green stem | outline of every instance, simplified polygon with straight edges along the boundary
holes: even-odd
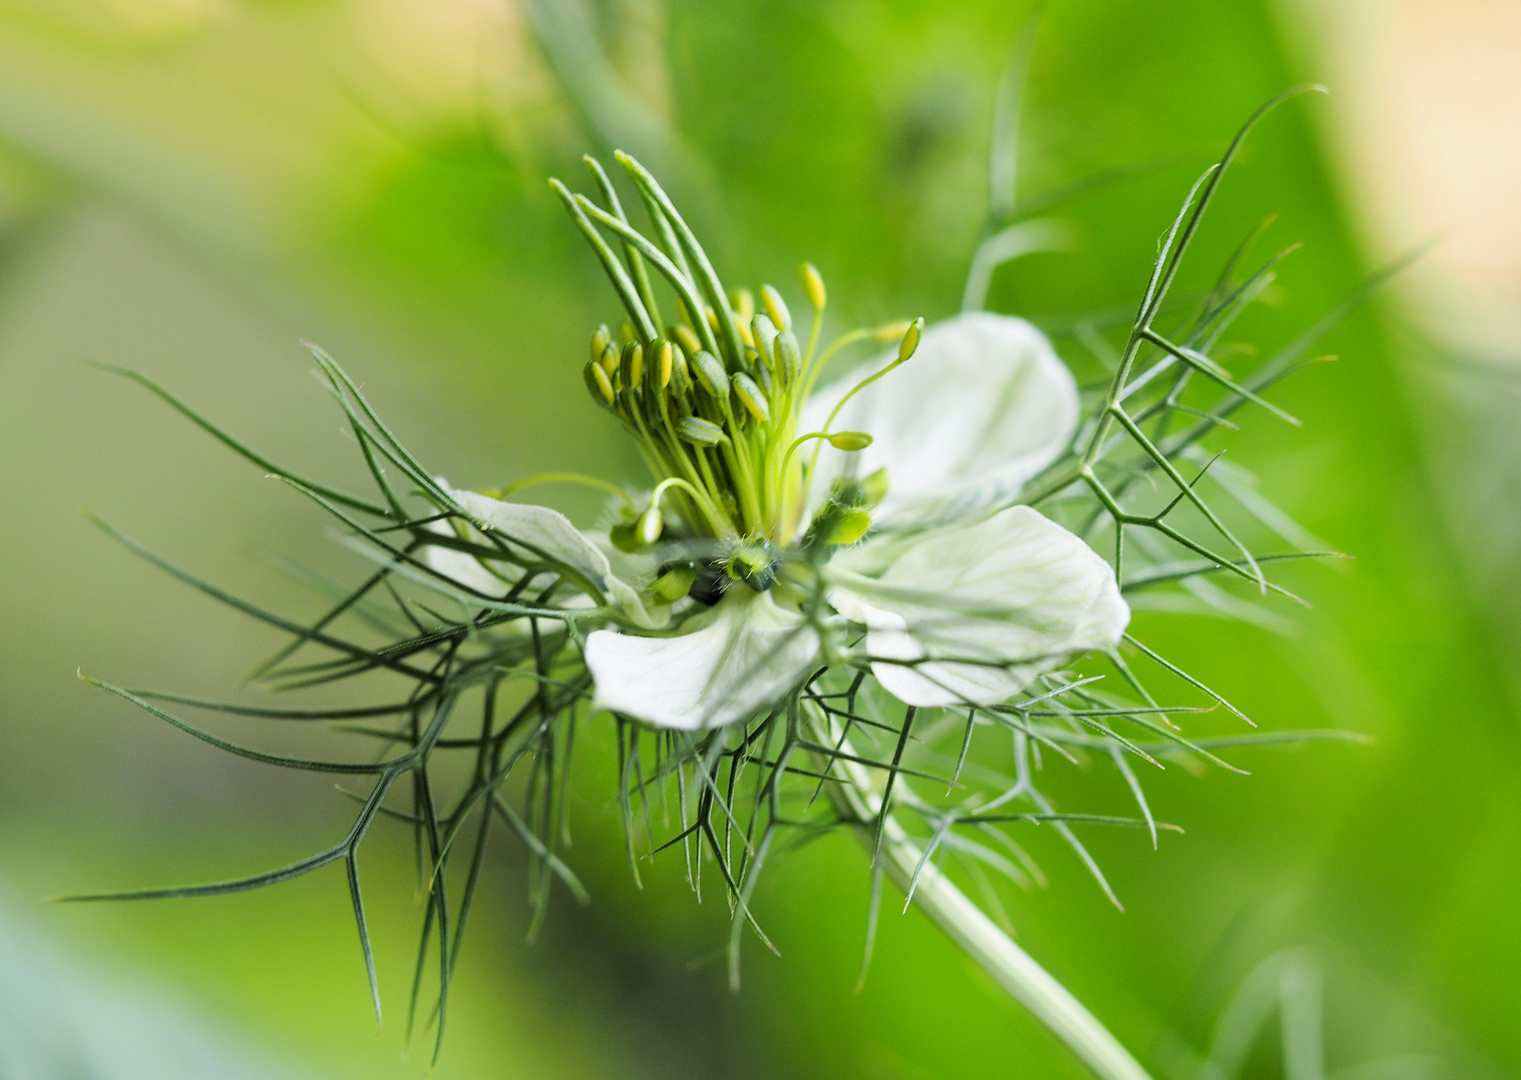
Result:
[[[922,852],[889,812],[883,823],[881,854],[887,873],[905,892],[918,873],[912,901],[997,982],[1060,1039],[1102,1080],[1151,1080],[1149,1074],[1092,1013],[969,900],[932,862],[920,867]],[[858,826],[853,830],[869,853],[876,844],[875,825],[881,814],[881,797],[867,768],[843,758],[836,761],[849,783],[828,785],[839,811]],[[839,745],[845,753],[853,753],[847,741]],[[822,719],[813,708],[815,723]]]

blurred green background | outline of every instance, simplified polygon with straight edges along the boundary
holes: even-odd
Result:
[[[405,1055],[400,1023],[421,909],[405,830],[376,828],[364,859],[388,1022],[376,1036],[341,874],[336,867],[260,894],[148,905],[46,906],[53,893],[213,879],[275,866],[332,842],[351,810],[324,779],[274,772],[183,738],[74,680],[75,668],[117,681],[223,696],[275,638],[137,563],[78,516],[85,506],[198,573],[299,615],[322,605],[278,570],[281,553],[351,581],[361,570],[318,515],[135,388],[82,364],[93,359],[141,368],[289,465],[342,480],[360,468],[298,342],[318,340],[347,365],[422,460],[460,485],[484,488],[550,468],[638,480],[637,461],[585,397],[579,372],[590,327],[613,315],[612,297],[544,180],[580,178],[579,154],[622,145],[669,176],[729,280],[794,287],[793,267],[809,258],[829,281],[832,325],[954,312],[985,212],[987,139],[1000,67],[1025,6],[973,0],[233,0],[0,0],[0,552],[0,1077],[418,1077],[428,1069],[425,1046]],[[1154,852],[1133,832],[1092,838],[1127,911],[1113,910],[1074,860],[1033,836],[1051,886],[1010,900],[1020,939],[1161,1076],[1178,1076],[1248,972],[1283,948],[1309,946],[1323,971],[1326,1060],[1349,1077],[1521,1075],[1521,781],[1514,674],[1516,572],[1493,559],[1487,534],[1514,536],[1514,383],[1503,370],[1449,358],[1386,298],[1357,314],[1323,345],[1341,359],[1287,383],[1278,400],[1306,421],[1300,432],[1258,415],[1228,445],[1280,505],[1356,563],[1284,575],[1314,605],[1290,632],[1155,612],[1137,616],[1146,639],[1190,664],[1267,728],[1349,726],[1377,743],[1235,754],[1252,777],[1174,769],[1150,783],[1157,815],[1187,828]],[[866,858],[843,836],[807,847],[763,882],[759,910],[784,959],[751,952],[742,994],[725,989],[721,904],[694,905],[672,860],[634,889],[623,856],[607,755],[588,750],[577,789],[574,864],[595,895],[586,909],[560,899],[531,948],[520,852],[498,848],[459,975],[439,1077],[1082,1076],[1081,1067],[920,917],[889,903],[867,988],[854,994],[867,902]],[[1256,0],[1050,3],[1041,22],[1021,136],[1021,198],[1136,162],[1157,167],[1062,207],[1079,240],[1073,252],[1032,257],[997,275],[991,305],[1060,327],[1075,315],[1133,303],[1181,193],[1256,104],[1319,71],[1313,28]],[[1307,241],[1240,336],[1280,344],[1349,292],[1370,268],[1351,224],[1359,189],[1333,168],[1323,101],[1299,99],[1263,125],[1227,186],[1192,263],[1201,282],[1256,220],[1277,210],[1271,242]],[[1064,804],[1125,813],[1123,791],[1079,777],[1059,783]],[[288,750],[326,737],[229,723],[222,731]],[[1269,1036],[1249,1061],[1250,1076],[1283,1075]],[[558,505],[584,519],[596,506],[572,494]]]

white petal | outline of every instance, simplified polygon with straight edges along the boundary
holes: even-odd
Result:
[[[890,487],[881,509],[881,521],[895,525],[923,525],[952,520],[1012,499],[1023,484],[1058,458],[1070,442],[1078,421],[1079,405],[1074,379],[1041,332],[1020,318],[968,312],[928,327],[913,358],[851,398],[834,422],[832,430],[865,430],[876,440],[865,450],[850,455],[824,445],[818,482],[811,486],[816,505],[827,492],[829,480],[851,466],[863,477],[885,465]],[[820,430],[834,406],[859,380],[886,365],[896,354],[889,354],[816,393],[804,408],[801,431]]]
[[[647,609],[637,589],[613,573],[607,556],[563,514],[545,507],[500,501],[474,492],[452,489],[442,479],[438,480],[475,524],[513,542],[515,553],[528,560],[543,558],[568,566],[605,595],[609,604],[643,627],[663,626],[668,617],[667,609]],[[425,554],[429,565],[440,574],[484,594],[501,596],[519,579],[521,571],[510,563],[490,562],[489,568],[471,555],[440,547],[430,547]],[[567,594],[557,606],[581,606]]]
[[[504,595],[521,576],[521,571],[515,566],[493,562],[490,569],[474,556],[450,548],[429,545],[424,552],[424,561],[437,574],[473,593],[498,598]],[[453,534],[446,524],[436,522],[431,531]]]
[[[803,680],[817,659],[819,644],[816,632],[798,615],[781,609],[768,594],[758,594],[745,587],[736,587],[710,612],[690,620],[682,635],[664,638],[642,637],[605,629],[588,636],[584,657],[595,682],[595,706],[663,727],[691,730],[715,727],[750,718]]]
[[[867,627],[866,652],[876,658],[872,672],[885,689],[906,703],[919,706],[990,705],[1007,700],[1037,676],[1081,652],[1112,649],[1119,642],[1130,616],[1110,567],[1079,538],[1027,506],[1009,508],[976,525],[946,528],[909,544],[879,579],[851,573],[849,558],[829,564],[835,581],[829,600],[842,615]]]

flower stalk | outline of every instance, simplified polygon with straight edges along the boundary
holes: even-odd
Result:
[[[937,867],[926,859],[924,848],[912,840],[889,808],[884,814],[882,793],[866,767],[844,758],[840,769],[848,782],[831,786],[831,796],[841,816],[855,825],[853,832],[864,848],[923,913],[1014,998],[1068,1046],[1102,1080],[1151,1080],[1149,1074],[1119,1041],[1078,999],[1014,942]],[[851,755],[855,756],[849,740],[841,737],[839,729],[814,708],[811,718]]]

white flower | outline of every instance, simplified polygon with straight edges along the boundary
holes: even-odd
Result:
[[[978,313],[959,316],[928,329],[909,363],[849,398],[831,429],[868,431],[875,439],[854,464],[859,474],[885,468],[890,491],[873,513],[878,529],[817,568],[828,608],[807,618],[795,583],[759,591],[733,581],[713,608],[681,600],[686,617],[673,637],[638,633],[659,625],[669,609],[650,607],[634,586],[613,574],[605,552],[554,511],[459,492],[455,495],[474,521],[578,568],[631,629],[598,629],[586,640],[585,661],[595,683],[595,706],[662,727],[700,730],[745,720],[782,698],[821,665],[821,631],[852,625],[864,630],[863,652],[883,689],[914,706],[992,705],[1011,698],[1038,675],[1085,651],[1113,649],[1130,618],[1110,567],[1080,539],[1027,506],[1007,507],[1021,487],[1065,451],[1077,424],[1078,402],[1072,377],[1039,330],[1017,318]],[[498,567],[488,570],[470,555],[438,548],[429,554],[434,569],[487,595],[503,595],[516,579]],[[799,410],[804,431],[819,430],[862,373],[823,389]],[[817,475],[826,480],[850,468],[849,454],[829,448],[818,456]],[[868,375],[892,362],[890,356],[865,370]],[[808,508],[820,505],[818,480]]]

